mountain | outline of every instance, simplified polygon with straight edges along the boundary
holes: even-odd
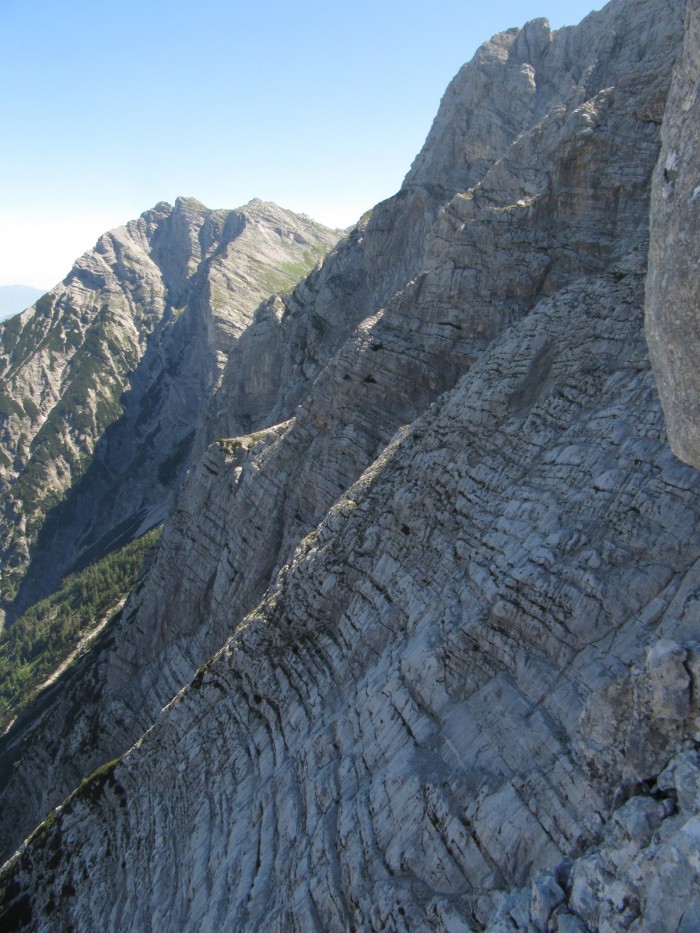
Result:
[[[10,285],[8,286],[0,286],[0,320],[7,318],[27,308],[34,303],[44,294],[43,290],[23,285]]]
[[[350,930],[692,930],[700,925],[698,561],[700,557],[700,473],[671,454],[645,339],[645,301],[650,330],[673,204],[665,184],[683,208],[670,247],[694,257],[685,181],[698,175],[693,145],[677,146],[672,179],[663,175],[677,134],[692,139],[697,83],[699,0],[615,0],[576,27],[553,32],[543,19],[496,36],[457,74],[400,192],[374,209],[292,293],[262,301],[230,351],[197,425],[192,466],[173,495],[158,548],[123,611],[96,639],[93,648],[5,733],[0,744],[4,848],[8,854],[35,829],[3,869],[0,915],[7,929]],[[659,380],[673,376],[662,359]]]
[[[163,202],[134,221],[103,236],[93,250],[81,257],[64,281],[22,314],[0,326],[0,488],[5,506],[0,521],[0,555],[3,563],[2,602],[10,622],[29,604],[52,593],[63,574],[97,558],[160,519],[169,490],[189,464],[197,423],[221,375],[227,355],[250,322],[257,304],[272,292],[291,288],[337,241],[339,233],[258,200],[236,211],[210,211],[193,199],[180,198],[173,207]]]

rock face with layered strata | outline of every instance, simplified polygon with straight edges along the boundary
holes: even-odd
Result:
[[[685,841],[686,878],[693,895],[691,811],[676,812],[676,773],[699,728],[695,697],[700,480],[667,451],[642,333],[643,267],[639,264],[562,290],[502,337],[457,385],[396,439],[303,542],[257,610],[247,617],[224,648],[168,706],[136,748],[78,792],[14,863],[16,894],[28,890],[37,916],[51,903],[56,922],[92,927],[110,910],[114,929],[169,924],[181,929],[403,928],[450,930],[547,912],[588,921],[614,911],[616,902],[598,846],[616,830],[615,844],[639,859],[651,888],[636,880],[637,900],[629,898],[628,919],[645,919],[662,909],[651,892],[663,885],[664,852],[644,853],[657,831],[670,848]],[[202,465],[242,489],[284,443],[288,426],[251,441],[247,471],[242,447],[213,451]],[[685,912],[690,894],[675,891]],[[537,878],[536,896],[522,886]]]
[[[380,206],[291,297],[264,303],[234,349],[206,418],[221,436],[202,456],[180,491],[154,563],[120,620],[45,706],[4,738],[2,764],[21,761],[2,793],[8,840],[17,839],[91,769],[106,762],[25,845],[3,872],[5,918],[51,928],[303,929],[536,930],[637,929],[692,928],[697,910],[697,784],[700,477],[669,452],[642,331],[649,192],[666,92],[682,36],[682,3],[616,1],[574,29],[552,34],[542,21],[493,39],[450,87],[430,137],[398,196]],[[502,125],[479,119],[492,108]]]

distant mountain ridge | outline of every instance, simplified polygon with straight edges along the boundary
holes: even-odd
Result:
[[[177,477],[187,467],[199,418],[220,378],[229,351],[251,321],[254,308],[269,294],[290,289],[335,245],[340,233],[257,199],[240,209],[211,211],[192,198],[179,198],[173,207],[163,202],[137,219],[102,236],[94,248],[79,259],[64,280],[28,310],[0,325],[0,484],[4,507],[0,517],[0,557],[3,566],[1,603],[14,617],[28,604],[49,594],[65,572],[103,555],[146,524],[162,517],[162,506]]]
[[[0,321],[20,312],[29,307],[45,293],[44,290],[29,286],[23,285],[6,285],[0,287]]]

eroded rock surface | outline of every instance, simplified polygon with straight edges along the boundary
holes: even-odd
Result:
[[[218,447],[206,455],[187,482],[149,578],[101,652],[85,662],[91,669],[68,683],[60,701],[29,728],[25,722],[2,742],[3,761],[15,761],[23,744],[21,772],[13,773],[3,794],[6,835],[16,843],[95,766],[124,752],[147,727],[163,706],[251,610],[297,546],[403,425],[410,423],[455,382],[505,329],[530,311],[542,295],[553,294],[582,275],[596,275],[636,248],[646,250],[650,177],[659,153],[659,123],[682,30],[682,3],[636,3],[616,2],[575,29],[554,33],[541,21],[492,40],[468,68],[462,108],[470,114],[475,85],[494,108],[512,107],[511,130],[496,141],[480,123],[464,131],[492,154],[491,164],[464,162],[445,181],[440,166],[453,157],[433,141],[441,126],[456,119],[454,97],[448,94],[417,164],[432,165],[440,184],[432,186],[412,170],[400,194],[379,206],[290,297],[264,303],[234,347],[202,431],[225,439],[242,433],[249,439],[279,423],[287,426],[259,464],[253,459],[232,482]],[[538,103],[522,121],[519,101],[508,92],[529,57],[539,82]],[[549,369],[546,347],[521,391],[526,405]],[[550,59],[568,75],[558,94]],[[499,49],[494,66],[490,46]]]
[[[700,330],[698,313],[700,306],[700,256],[697,245],[700,237],[700,140],[697,135],[700,122],[700,4],[693,0],[687,4],[684,48],[676,69],[663,127],[663,147],[654,178],[647,297],[646,327],[650,353],[666,418],[669,441],[674,452],[683,460],[700,468],[700,377],[697,364],[700,353]]]
[[[454,79],[425,147],[398,195],[378,207],[292,295],[264,303],[233,349],[201,431],[221,435],[196,464],[178,495],[153,564],[121,617],[89,657],[3,740],[1,761],[8,775],[2,797],[8,847],[92,770],[112,758],[35,833],[4,871],[6,916],[51,928],[510,930],[660,929],[691,929],[697,914],[698,628],[700,608],[700,475],[669,451],[642,330],[650,181],[659,150],[659,124],[683,31],[681,2],[617,0],[576,28],[552,34],[544,20],[497,37]]]
[[[33,912],[54,905],[53,924],[103,924],[107,904],[113,929],[154,924],[183,928],[415,929],[528,928],[522,918],[559,916],[594,924],[608,915],[623,930],[618,893],[603,862],[610,850],[637,887],[623,884],[628,921],[646,922],[662,910],[656,895],[669,864],[662,847],[681,847],[687,890],[674,888],[678,915],[687,914],[694,890],[690,781],[679,818],[670,789],[695,762],[697,649],[686,637],[697,624],[700,479],[668,452],[642,335],[643,265],[566,288],[508,331],[463,379],[394,441],[303,542],[261,605],[121,762],[80,791],[13,863],[18,895],[30,890]],[[284,441],[282,428],[250,450],[259,465]],[[241,466],[234,448],[215,464],[234,481]],[[537,369],[537,391],[522,392]]]

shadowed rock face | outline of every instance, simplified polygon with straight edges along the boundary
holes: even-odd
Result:
[[[399,195],[378,207],[292,296],[265,302],[233,349],[203,430],[222,437],[200,457],[177,497],[154,563],[121,618],[49,701],[4,738],[1,764],[22,758],[2,793],[8,846],[94,767],[121,755],[77,791],[5,869],[5,913],[53,928],[303,929],[625,929],[691,928],[697,899],[698,650],[700,479],[665,447],[663,420],[646,354],[642,319],[650,177],[659,151],[659,126],[674,59],[682,41],[682,3],[619,1],[574,29],[552,34],[542,20],[492,40],[452,84],[424,149]],[[500,125],[479,115],[500,112]]]
[[[646,310],[646,330],[652,362],[665,414],[669,441],[675,454],[686,462],[700,468],[700,373],[697,365],[700,352],[700,328],[698,324],[698,309],[700,305],[700,275],[697,245],[700,237],[700,143],[697,132],[700,119],[700,7],[696,1],[687,4],[684,48],[675,72],[663,127],[663,147],[654,178]]]
[[[3,600],[13,618],[29,603],[50,593],[66,570],[103,555],[146,523],[161,520],[166,496],[190,462],[195,428],[222,371],[228,352],[249,324],[256,305],[271,292],[292,287],[337,240],[337,233],[258,200],[237,211],[211,211],[192,199],[179,199],[174,207],[162,203],[129,224],[101,237],[95,248],[80,258],[65,280],[30,309],[0,327],[0,489],[4,497],[0,522],[3,569]]]

